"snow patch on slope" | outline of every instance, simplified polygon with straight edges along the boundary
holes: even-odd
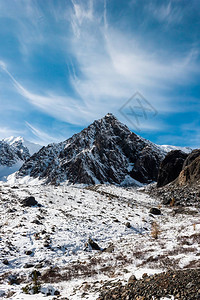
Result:
[[[9,167],[7,166],[0,165],[0,181],[7,181],[7,176],[9,176],[9,175],[14,173],[19,170],[22,165],[23,165],[23,161],[21,160],[18,161],[12,166]]]

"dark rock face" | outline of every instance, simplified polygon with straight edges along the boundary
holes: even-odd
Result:
[[[171,182],[176,179],[179,175],[182,169],[184,162],[188,155],[188,154],[185,153],[179,150],[173,150],[168,153],[162,162],[159,169],[157,183],[157,187],[161,187]]]
[[[143,183],[148,183],[157,179],[159,165],[164,156],[164,154],[158,146],[146,140],[141,138],[129,130],[126,126],[121,123],[111,114],[107,114],[104,118],[96,121],[87,128],[63,142],[58,144],[52,144],[42,148],[41,150],[26,161],[17,174],[17,178],[29,175],[35,178],[44,179],[45,183],[57,184],[67,180],[71,183],[96,184],[103,183],[119,184],[134,183],[134,179]]]

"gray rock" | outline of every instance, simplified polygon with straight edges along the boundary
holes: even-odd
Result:
[[[88,240],[88,244],[90,245],[93,250],[101,250],[101,249],[97,243],[95,242],[90,238]]]

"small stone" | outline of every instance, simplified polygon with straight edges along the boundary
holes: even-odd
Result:
[[[149,212],[150,213],[156,215],[160,215],[161,214],[161,210],[157,208],[151,208]]]
[[[144,278],[148,277],[148,274],[146,273],[145,272],[142,276],[142,278]]]
[[[9,213],[13,213],[17,211],[18,210],[14,208],[10,209],[12,208],[8,209],[7,213],[8,212]]]
[[[103,252],[112,253],[114,250],[114,245],[111,245],[107,248],[103,249],[102,253]]]
[[[168,199],[166,198],[162,201],[163,205],[169,205],[171,203],[171,199],[169,197]]]
[[[9,284],[11,285],[15,284],[19,284],[19,280],[17,276],[18,275],[10,275],[8,278]]]
[[[57,289],[54,293],[55,297],[57,295],[60,295],[60,293]]]
[[[89,237],[88,243],[91,247],[93,250],[101,250],[101,249],[97,243],[95,242],[90,238]]]
[[[5,265],[9,265],[9,263],[7,259],[5,259],[1,262]]]
[[[37,220],[34,220],[31,222],[37,225],[42,225],[42,224],[39,220],[35,219]]]
[[[44,247],[50,247],[50,243],[46,241],[44,244]]]
[[[130,222],[128,222],[124,225],[128,228],[131,228],[131,226]]]
[[[34,253],[30,250],[28,250],[24,252],[26,253],[24,254],[28,255],[32,255]]]
[[[24,268],[30,268],[34,267],[34,264],[28,263],[27,262],[24,266]]]

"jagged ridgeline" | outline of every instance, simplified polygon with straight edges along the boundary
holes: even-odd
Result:
[[[79,133],[74,135],[65,141],[57,144],[51,144],[43,148],[27,160],[20,169],[16,176],[18,178],[28,175],[33,178],[44,179],[45,183],[58,184],[65,181],[72,183],[95,184],[101,183],[124,184],[133,184],[138,182],[145,183],[156,181],[158,173],[159,164],[164,157],[166,153],[158,146],[140,137],[129,130],[127,126],[118,121],[116,117],[111,114],[107,114],[104,118],[95,121],[89,126]]]

